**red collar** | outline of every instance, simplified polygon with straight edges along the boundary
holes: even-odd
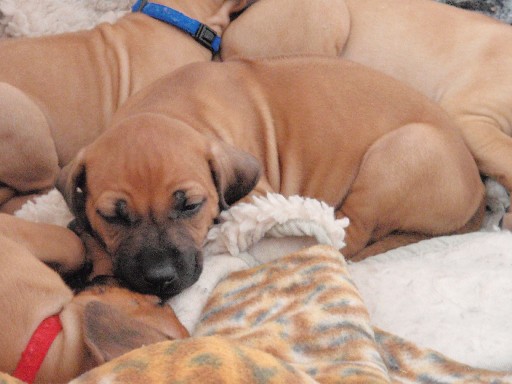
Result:
[[[28,344],[23,352],[16,368],[12,375],[16,378],[30,384],[34,381],[37,374],[54,340],[62,329],[62,325],[60,321],[59,315],[54,315],[43,320],[30,339]]]

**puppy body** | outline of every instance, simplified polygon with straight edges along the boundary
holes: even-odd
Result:
[[[187,63],[210,60],[213,54],[184,32],[175,27],[140,13],[129,13],[113,24],[102,24],[91,30],[34,38],[9,39],[0,42],[0,166],[0,204],[10,199],[16,191],[24,193],[52,187],[60,169],[74,157],[80,148],[94,140],[107,126],[114,112],[133,93],[167,73]],[[244,4],[242,0],[207,0],[198,2],[182,0],[166,0],[158,2],[177,10],[208,25],[220,35],[229,21],[229,14]]]
[[[481,172],[496,179],[511,192],[512,188],[512,81],[512,27],[486,16],[427,0],[314,0],[259,0],[234,21],[227,30],[223,42],[223,58],[238,56],[256,57],[295,54],[320,54],[337,56],[364,64],[384,72],[407,83],[442,105],[456,120],[466,142]]]
[[[59,264],[63,272],[74,269],[78,260],[84,261],[84,250],[79,239],[73,232],[58,226],[35,224],[3,213],[0,217],[0,258],[2,267],[0,271],[1,282],[0,297],[2,308],[0,315],[0,341],[3,347],[0,353],[0,371],[12,373],[32,334],[43,320],[52,315],[59,314],[62,330],[52,344],[36,378],[36,383],[64,383],[93,367],[122,353],[149,343],[187,336],[186,331],[177,320],[169,306],[159,306],[156,297],[145,296],[114,286],[92,288],[74,296],[58,274],[43,263],[51,255],[50,261],[54,263],[67,262]],[[45,243],[39,242],[44,237]]]
[[[287,195],[297,194],[317,198],[334,206],[339,217],[349,216],[351,222],[347,234],[344,256],[353,257],[368,244],[382,239],[396,231],[421,234],[427,236],[451,233],[460,230],[475,217],[483,201],[483,186],[475,164],[455,126],[443,110],[418,93],[389,77],[354,63],[325,58],[299,57],[285,59],[226,62],[187,66],[134,96],[116,115],[111,128],[84,150],[62,175],[60,187],[77,216],[87,221],[95,234],[105,245],[121,269],[141,258],[139,253],[122,253],[119,249],[140,249],[145,241],[134,237],[134,233],[152,229],[149,233],[161,234],[155,243],[172,244],[177,251],[168,258],[187,259],[187,252],[180,251],[186,238],[187,248],[200,249],[209,228],[221,210],[252,193],[278,192]],[[138,281],[141,269],[134,268],[123,275],[138,289],[156,289]],[[185,279],[178,270],[176,280]],[[77,187],[86,192],[77,194]],[[146,235],[146,244],[153,241]]]

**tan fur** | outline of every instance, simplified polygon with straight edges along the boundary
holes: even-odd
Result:
[[[221,210],[252,193],[278,192],[287,195],[297,194],[317,198],[335,207],[338,217],[348,216],[351,220],[343,252],[346,257],[354,256],[369,243],[377,241],[396,231],[432,236],[456,232],[475,219],[473,229],[480,224],[484,189],[475,164],[456,127],[443,110],[420,94],[391,78],[354,63],[326,58],[299,57],[285,59],[193,64],[177,71],[136,95],[116,114],[112,126],[96,141],[85,149],[63,174],[59,185],[75,214],[88,223],[121,268],[137,255],[118,251],[140,247],[136,233],[151,224],[167,243],[181,248],[185,239],[189,239],[187,245],[200,249],[208,229]],[[201,201],[201,209],[187,217],[175,219],[176,191],[182,191],[190,204]],[[122,201],[129,222],[122,225],[109,223],[118,215],[116,207]],[[177,252],[174,257],[179,260],[187,258],[186,254]]]
[[[496,179],[510,191],[512,190],[512,85],[512,27],[485,16],[427,0],[259,0],[230,25],[223,38],[223,57],[244,56],[267,56],[310,53],[337,56],[364,64],[404,81],[443,106],[456,120],[464,138],[481,172]]]
[[[52,188],[61,166],[69,162],[83,146],[93,141],[108,125],[114,112],[130,95],[167,73],[187,63],[211,60],[211,52],[179,29],[140,13],[129,13],[114,24],[102,24],[91,30],[34,38],[11,39],[0,42],[0,177],[0,205],[8,200],[14,191],[24,193]],[[163,0],[157,2],[175,9],[212,27],[220,35],[229,22],[229,14],[244,6],[245,0],[209,0],[199,1],[177,0]],[[13,207],[7,207],[4,211],[13,211]]]
[[[62,227],[32,223],[10,215],[0,214],[0,278],[2,282],[0,290],[0,300],[2,307],[0,314],[0,342],[3,347],[0,351],[0,371],[12,373],[33,332],[44,319],[55,314],[59,314],[63,329],[53,343],[36,378],[36,383],[64,383],[93,367],[132,349],[155,342],[187,336],[187,332],[177,319],[169,306],[160,306],[158,298],[137,294],[116,286],[98,286],[74,296],[58,274],[41,261],[60,263],[61,270],[66,271],[76,268],[76,264],[84,261],[84,250],[80,241],[74,233]]]

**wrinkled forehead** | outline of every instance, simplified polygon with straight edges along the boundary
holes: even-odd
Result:
[[[158,306],[162,301],[157,296],[141,294],[124,287],[109,285],[98,284],[87,288],[77,294],[82,299],[93,299],[119,307],[123,307],[127,306],[132,307],[138,307],[142,305]]]
[[[103,294],[108,291],[116,291],[120,289],[125,288],[123,282],[117,278],[113,276],[107,275],[99,275],[94,278],[86,283],[81,289],[75,292],[75,295],[86,296],[98,296]]]
[[[201,135],[166,121],[160,124],[150,124],[151,118],[145,125],[131,124],[119,127],[95,142],[86,152],[85,167],[85,181],[88,209],[98,209],[105,213],[111,213],[119,201],[126,202],[130,213],[144,215],[150,214],[159,216],[167,213],[176,202],[177,194],[184,197],[185,201],[197,202],[207,200],[215,203],[217,195],[209,160],[210,152],[207,140]]]
[[[162,118],[157,115],[148,115],[120,124],[100,137],[88,150],[86,163],[87,173],[92,182],[96,181],[103,186],[111,182],[116,184],[123,183],[133,186],[140,186],[144,185],[153,186],[169,183],[178,183],[189,179],[199,180],[209,173],[208,158],[209,149],[207,140],[203,136],[191,129],[173,120]]]
[[[111,128],[101,135],[91,147],[91,151],[106,153],[111,152],[116,155],[121,156],[123,161],[131,158],[131,156],[150,157],[154,154],[161,156],[167,154],[171,155],[174,153],[184,153],[192,151],[199,152],[205,152],[208,146],[206,138],[202,135],[181,121],[157,114],[147,113],[125,119]]]

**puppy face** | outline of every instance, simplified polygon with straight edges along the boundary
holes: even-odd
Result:
[[[103,245],[113,259],[114,274],[122,278],[134,289],[141,292],[155,294],[163,298],[173,296],[197,281],[202,269],[202,258],[201,249],[208,231],[221,210],[250,192],[258,180],[260,167],[256,160],[251,156],[219,142],[210,140],[178,121],[155,115],[143,115],[129,119],[109,130],[80,154],[74,162],[64,169],[58,185],[76,216]]]

